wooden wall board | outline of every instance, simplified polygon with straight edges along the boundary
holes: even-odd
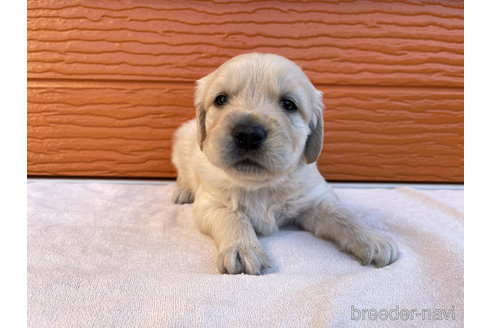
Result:
[[[79,1],[29,0],[27,4],[28,148],[28,174],[46,176],[134,177],[174,178],[176,173],[170,162],[171,135],[176,128],[194,115],[193,102],[193,82],[237,54],[254,51],[277,53],[288,57],[300,65],[318,88],[325,92],[325,144],[318,166],[328,180],[362,181],[463,182],[463,111],[464,1],[435,0],[313,1],[260,1],[246,0],[224,1]]]
[[[63,82],[30,82],[28,90],[28,164],[31,175],[105,176],[110,177],[175,177],[175,172],[170,161],[171,140],[174,130],[185,121],[194,117],[195,112],[192,97],[194,85],[190,84],[163,83]],[[358,87],[327,87],[320,89],[324,92],[325,114],[325,139],[323,153],[318,163],[325,177],[331,180],[383,181],[439,181],[460,182],[463,178],[463,94],[453,89]]]

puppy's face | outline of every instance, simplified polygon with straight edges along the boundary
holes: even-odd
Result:
[[[211,74],[198,81],[195,103],[197,111],[198,139],[200,146],[212,164],[222,169],[231,176],[248,180],[263,181],[276,178],[296,168],[300,162],[315,162],[322,148],[323,129],[321,92],[316,90],[299,67],[287,59],[278,55],[253,53],[235,57],[224,64]]]

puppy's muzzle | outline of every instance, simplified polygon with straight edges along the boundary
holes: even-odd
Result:
[[[231,131],[231,134],[235,143],[237,147],[247,151],[256,149],[260,148],[266,139],[267,135],[267,132],[264,127],[260,125],[255,125],[238,123]]]

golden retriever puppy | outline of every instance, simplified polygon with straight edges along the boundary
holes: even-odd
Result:
[[[342,204],[320,174],[315,163],[322,149],[323,137],[323,105],[321,92],[317,91],[299,67],[287,58],[272,54],[249,53],[232,58],[213,72],[198,81],[195,98],[196,119],[186,123],[176,131],[174,140],[172,160],[178,172],[177,189],[172,196],[175,203],[193,203],[194,220],[198,229],[214,239],[217,249],[217,265],[220,273],[235,273],[260,274],[263,268],[269,267],[269,260],[258,241],[257,234],[268,235],[276,232],[280,226],[290,223],[295,224],[319,237],[333,241],[344,251],[358,257],[363,265],[373,263],[379,268],[395,261],[398,253],[397,246],[387,237],[362,225],[346,206]]]

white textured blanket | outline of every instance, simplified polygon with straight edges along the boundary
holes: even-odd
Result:
[[[353,258],[338,251],[334,245],[295,228],[287,228],[272,236],[259,238],[274,266],[261,276],[235,275],[219,275],[215,265],[215,246],[210,238],[199,233],[194,227],[190,205],[173,205],[169,199],[176,185],[98,183],[37,181],[28,183],[28,327],[360,327],[459,327],[463,325],[463,190],[417,190],[406,187],[394,189],[335,189],[340,198],[371,226],[392,236],[399,245],[401,252],[399,260],[390,266],[378,269],[371,266],[363,267]]]

